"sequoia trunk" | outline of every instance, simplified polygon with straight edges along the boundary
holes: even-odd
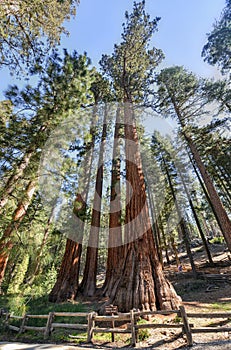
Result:
[[[97,172],[95,186],[92,215],[90,232],[86,256],[85,268],[84,269],[83,279],[80,285],[79,289],[81,293],[85,296],[94,296],[96,289],[97,261],[98,257],[98,246],[100,226],[101,212],[101,201],[103,186],[103,171],[104,169],[103,162],[107,131],[107,104],[105,107],[103,125],[99,154]]]
[[[135,123],[133,116],[132,106],[125,103],[125,142],[126,164],[126,179],[130,184],[127,188],[125,231],[125,241],[124,258],[120,266],[120,276],[112,289],[110,294],[109,303],[117,305],[120,311],[127,311],[133,308],[138,308],[143,310],[170,309],[179,307],[180,300],[175,291],[164,275],[157,253],[154,241],[148,209],[145,188],[144,178],[141,163],[141,159]]]
[[[113,287],[115,283],[118,279],[118,274],[120,274],[120,270],[119,265],[121,259],[123,255],[122,238],[121,217],[121,198],[120,173],[121,169],[120,150],[119,142],[120,140],[120,131],[121,127],[120,118],[121,111],[118,106],[116,114],[116,119],[114,135],[113,154],[111,176],[111,184],[110,207],[109,228],[108,251],[107,263],[106,272],[106,276],[103,288],[103,293],[107,295]]]

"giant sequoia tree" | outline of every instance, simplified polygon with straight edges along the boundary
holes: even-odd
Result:
[[[124,231],[124,241],[123,258],[119,264],[120,275],[117,270],[117,280],[113,282],[107,290],[109,302],[117,305],[121,311],[129,310],[134,307],[147,310],[160,308],[165,309],[179,306],[179,300],[173,288],[164,276],[155,245],[149,216],[144,179],[135,118],[134,103],[145,103],[155,67],[160,61],[163,56],[162,51],[155,49],[149,49],[150,40],[157,27],[158,18],[151,21],[149,16],[145,12],[145,2],[134,3],[133,11],[130,15],[126,12],[126,22],[123,26],[122,43],[115,46],[113,54],[109,56],[104,55],[101,61],[105,74],[111,79],[118,99],[124,101],[123,114],[124,120],[126,180],[131,185],[126,187],[126,209]]]

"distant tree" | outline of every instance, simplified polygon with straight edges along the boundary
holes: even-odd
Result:
[[[158,108],[165,115],[171,115],[176,117],[184,138],[186,141],[202,177],[205,185],[207,189],[209,198],[217,217],[219,225],[226,241],[229,250],[231,250],[231,238],[229,233],[231,230],[231,222],[215,187],[211,177],[201,156],[193,136],[195,136],[192,131],[193,121],[194,123],[206,113],[203,107],[207,104],[203,99],[201,92],[200,83],[192,73],[189,73],[182,67],[177,66],[164,69],[158,76],[157,81],[159,87],[158,90]]]

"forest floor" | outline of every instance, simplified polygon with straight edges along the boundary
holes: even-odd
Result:
[[[214,244],[210,246],[215,266],[211,267],[207,262],[207,258],[201,246],[193,249],[194,255],[194,259],[199,276],[196,278],[192,275],[188,258],[183,252],[179,256],[183,268],[183,272],[178,272],[176,263],[172,258],[170,266],[165,266],[165,273],[168,278],[173,284],[177,292],[181,296],[186,312],[208,313],[219,312],[231,312],[231,263],[230,258],[225,250],[224,245],[220,244]],[[188,349],[185,336],[182,337],[181,329],[152,329],[139,331],[139,341],[136,348],[143,349],[154,349],[167,350]],[[68,333],[62,338],[52,336],[49,342],[58,343],[62,342],[70,346],[76,346],[76,349],[101,349],[108,350],[122,348],[120,349],[130,349],[130,335],[115,335],[115,342],[111,343],[111,334],[95,334],[91,345],[86,343],[83,336],[78,335],[74,338]],[[193,350],[198,350],[207,349],[216,350],[231,349],[231,332],[222,332],[220,333],[201,333],[193,334]],[[194,327],[219,326],[227,326],[231,327],[231,320],[225,320],[220,318],[206,319],[199,319],[193,318],[188,321],[194,324]],[[86,301],[81,300],[75,303],[80,304],[87,310],[95,310],[99,308],[99,303],[94,299]],[[177,322],[175,315],[165,316],[157,315],[153,321],[160,323],[166,323]],[[32,343],[36,338],[28,338],[27,333],[14,340],[16,341],[23,341]],[[9,340],[13,341],[13,337],[2,339],[0,336],[0,340]],[[202,276],[209,276],[206,279]],[[62,308],[61,304],[58,308]]]

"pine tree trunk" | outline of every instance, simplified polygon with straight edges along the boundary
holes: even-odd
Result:
[[[197,150],[197,149],[192,140],[185,132],[184,135],[188,143],[190,149],[194,158],[206,187],[213,207],[216,212],[219,225],[221,229],[222,233],[224,237],[229,250],[231,253],[231,222],[225,210],[218,194],[207,171],[201,158]]]
[[[170,238],[171,246],[173,250],[176,262],[176,265],[179,266],[180,264],[180,260],[179,258],[177,249],[174,237],[173,235],[170,235]]]
[[[14,245],[14,243],[12,239],[12,236],[13,232],[19,228],[21,222],[25,216],[27,212],[28,207],[30,204],[36,188],[35,181],[31,180],[28,184],[26,188],[25,193],[23,200],[19,203],[16,209],[13,214],[12,221],[8,226],[4,232],[0,240],[0,286],[1,286],[4,276],[10,253]]]
[[[161,216],[157,217],[157,215],[155,214],[157,225],[159,228],[160,232],[162,235],[163,242],[164,246],[166,261],[168,265],[170,265],[170,261],[168,253],[168,249],[167,245],[166,236],[164,230],[163,224]],[[157,213],[160,213],[160,209],[158,203],[158,201],[155,201],[155,196],[154,198],[154,202],[156,203],[153,203],[153,208],[156,204],[156,209]],[[161,236],[159,240],[161,243]],[[163,257],[163,254],[162,255]]]
[[[121,270],[120,277],[112,290],[108,291],[109,297],[109,303],[117,305],[120,311],[128,311],[134,308],[138,308],[142,310],[170,309],[179,307],[180,301],[173,288],[164,276],[162,267],[159,261],[154,241],[148,209],[146,195],[144,178],[141,163],[141,158],[138,143],[138,139],[130,105],[125,104],[125,114],[127,118],[125,120],[125,141],[126,163],[126,179],[130,184],[127,188],[126,214],[125,229],[125,255],[120,267]],[[130,192],[130,185],[133,192]]]
[[[186,249],[190,262],[190,263],[194,276],[196,276],[196,269],[193,257],[191,250],[190,242],[190,238],[188,228],[182,213],[174,188],[171,177],[168,170],[164,157],[162,157],[163,162],[164,166],[171,192],[173,198],[179,221],[179,225],[183,239]]]
[[[94,195],[91,225],[88,244],[86,256],[85,268],[84,269],[83,278],[79,287],[79,291],[85,296],[93,296],[96,291],[97,262],[98,256],[98,248],[99,238],[101,210],[101,201],[103,186],[103,172],[104,168],[103,163],[107,131],[107,108],[108,108],[106,104],[105,106],[103,125],[99,155]]]
[[[193,167],[195,173],[202,189],[205,196],[208,202],[214,216],[219,226],[219,222],[217,214],[212,204],[206,188],[197,169],[196,165],[195,165],[193,160],[189,152],[187,152],[191,163]]]
[[[207,241],[200,223],[200,221],[197,214],[195,209],[191,198],[186,185],[182,174],[179,168],[178,167],[178,171],[183,184],[184,189],[189,202],[190,206],[191,209],[197,225],[204,247],[206,253],[210,264],[213,265],[214,265],[211,253],[210,252]]]
[[[172,98],[172,102],[182,128],[182,132],[191,152],[197,166],[199,170],[207,190],[209,198],[214,210],[216,213],[216,217],[221,230],[226,242],[228,248],[231,253],[231,222],[217,192],[209,174],[207,171],[196,146],[193,140],[187,131],[185,131],[185,123],[183,118],[174,98]]]
[[[9,177],[2,191],[1,197],[0,200],[0,213],[1,211],[7,203],[10,196],[14,190],[17,182],[19,178],[21,178],[30,161],[31,158],[34,153],[34,149],[32,149],[25,153],[25,154],[21,160],[13,174]]]

